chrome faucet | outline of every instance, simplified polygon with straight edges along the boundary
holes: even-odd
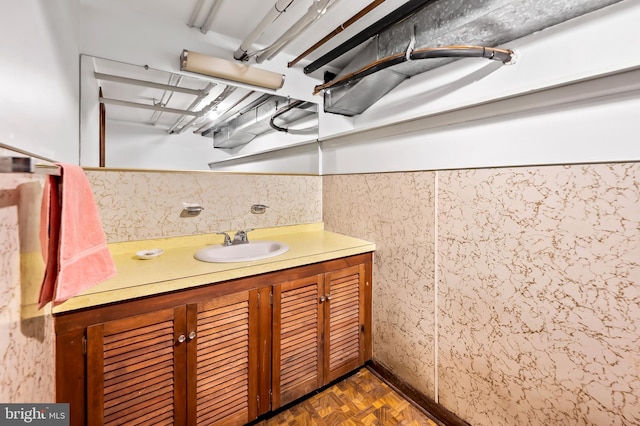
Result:
[[[220,235],[224,235],[224,242],[221,244],[224,246],[228,246],[232,245],[232,242],[229,235],[225,232],[217,232],[216,234]]]
[[[232,245],[249,243],[247,233],[253,230],[254,229],[250,229],[246,230],[238,230],[234,236],[233,240],[231,243]]]
[[[247,233],[254,229],[248,229],[246,230],[238,230],[234,236],[232,241],[228,233],[224,232],[217,232],[216,234],[220,235],[224,235],[224,242],[221,244],[224,246],[228,246],[249,243]]]

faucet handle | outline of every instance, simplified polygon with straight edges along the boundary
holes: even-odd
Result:
[[[248,229],[244,230],[238,230],[234,236],[233,241],[234,244],[244,243],[248,243],[249,242],[247,234],[249,232],[254,230],[252,229]]]
[[[224,241],[222,245],[224,246],[228,246],[232,244],[232,242],[230,236],[225,232],[217,232],[216,234],[220,235],[224,235]]]

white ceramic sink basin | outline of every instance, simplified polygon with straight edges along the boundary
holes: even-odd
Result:
[[[197,251],[194,256],[197,260],[216,263],[225,262],[238,262],[253,261],[278,256],[288,251],[289,247],[287,244],[275,241],[252,241],[248,243],[227,246],[219,245],[214,245],[206,247]]]

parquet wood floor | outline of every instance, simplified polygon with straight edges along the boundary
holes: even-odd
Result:
[[[374,375],[368,369],[364,368],[355,374],[317,394],[267,420],[259,422],[256,426],[358,426],[363,425],[370,426],[374,425],[387,426],[440,426],[441,424],[432,420],[416,408]]]

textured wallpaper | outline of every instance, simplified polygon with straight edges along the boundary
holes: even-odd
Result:
[[[324,177],[324,218],[326,230],[350,233],[377,243],[374,274],[374,357],[430,397],[436,382],[439,402],[474,426],[551,425],[640,425],[640,163],[586,165],[534,167]]]
[[[108,242],[116,242],[210,233],[250,228],[260,228],[321,222],[321,178],[317,176],[228,174],[208,172],[197,173],[179,173],[98,171],[90,170],[86,172],[93,189]],[[198,217],[181,217],[183,203],[199,203],[205,210]],[[251,204],[265,204],[269,207],[264,215],[250,214]]]
[[[0,370],[0,401],[4,403],[44,403],[55,402],[54,359],[54,340],[52,319],[49,307],[40,312],[36,309],[39,287],[43,274],[43,263],[40,251],[39,234],[40,207],[43,176],[28,174],[0,174],[0,358],[2,363]]]
[[[640,164],[601,165],[441,172],[439,184],[439,257],[440,281],[438,298],[440,307],[439,352],[440,402],[476,425],[628,425],[640,423]]]
[[[388,367],[412,385],[433,398],[435,390],[434,373],[435,354],[434,319],[434,173],[424,172],[334,176],[324,176],[323,181],[323,210],[325,229],[375,242],[377,248],[374,254],[373,289],[373,334],[374,358]]]

